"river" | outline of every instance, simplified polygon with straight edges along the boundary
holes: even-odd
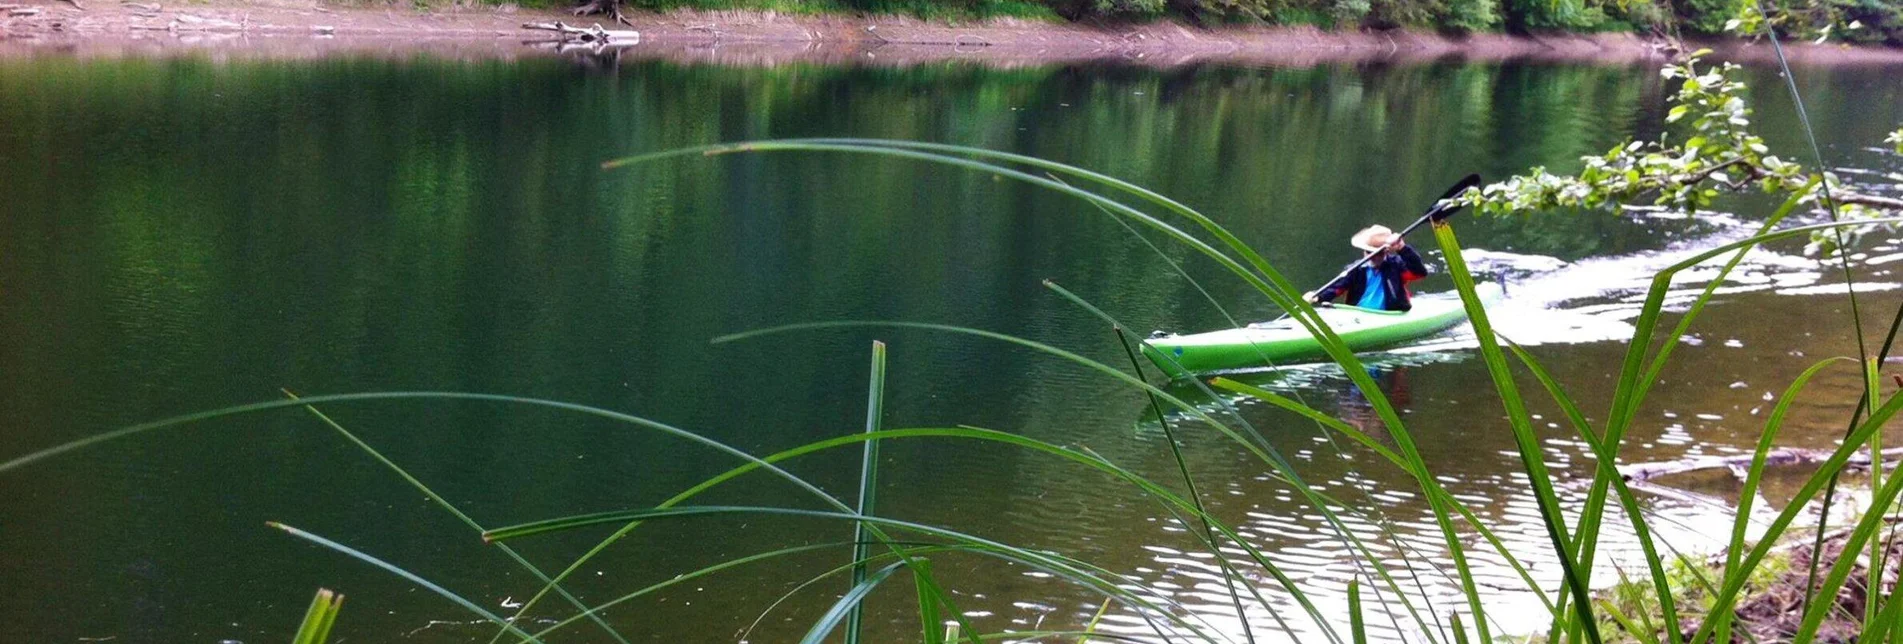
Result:
[[[634,414],[763,454],[863,429],[870,342],[890,344],[886,427],[977,425],[1091,450],[1171,484],[1176,468],[1142,393],[1080,366],[995,341],[909,328],[806,331],[713,346],[718,335],[800,321],[885,320],[944,323],[1022,336],[1116,365],[1128,364],[1106,324],[1041,285],[1050,278],[1137,329],[1208,330],[1228,323],[1169,263],[1173,260],[1244,321],[1278,313],[1263,297],[1179,245],[1156,251],[1086,203],[994,176],[905,161],[825,153],[696,157],[603,171],[608,158],[712,142],[804,136],[850,136],[948,142],[1035,155],[1111,174],[1177,198],[1227,225],[1299,284],[1318,283],[1354,256],[1345,239],[1366,224],[1404,224],[1461,175],[1577,168],[1577,158],[1662,129],[1669,87],[1651,66],[1518,64],[1128,67],[1120,66],[730,67],[642,60],[603,70],[564,60],[73,58],[51,55],[0,60],[0,460],[145,420],[298,394],[399,390],[482,392],[564,400]],[[316,586],[348,594],[338,631],[353,641],[486,641],[494,628],[409,582],[265,527],[277,520],[362,549],[505,614],[539,585],[466,527],[308,414],[292,409],[208,421],[105,443],[0,476],[0,641],[257,642],[286,640]],[[332,416],[488,527],[574,513],[651,506],[738,461],[700,446],[599,418],[505,404],[413,400],[327,404]],[[883,447],[879,513],[1078,557],[1163,590],[1234,637],[1241,631],[1208,555],[1156,503],[1102,475],[1026,450],[942,440],[898,440]],[[1509,298],[1494,315],[1503,335],[1525,343],[1601,418],[1649,272],[1719,241],[1742,238],[1773,204],[1742,197],[1698,218],[1643,211],[1455,220],[1474,261],[1508,278]],[[1816,358],[1856,354],[1840,270],[1781,245],[1752,255],[1667,368],[1622,451],[1633,462],[1749,450],[1773,396]],[[1458,330],[1373,360],[1433,469],[1552,584],[1559,576],[1488,372]],[[1392,529],[1408,547],[1370,544],[1445,612],[1456,606],[1440,536],[1408,476],[1295,416],[1248,404],[1242,413],[1318,487],[1352,505],[1354,526]],[[1185,424],[1184,454],[1212,505],[1338,617],[1356,561],[1318,515],[1235,444]],[[571,588],[595,602],[720,561],[779,547],[850,539],[848,525],[816,519],[735,515],[650,524],[583,569]],[[735,642],[774,600],[847,557],[831,549],[695,580],[606,613],[634,642]],[[1854,182],[1903,168],[1878,142],[1903,119],[1895,67],[1800,67],[1796,78],[1825,154]],[[1081,628],[1101,597],[1018,566],[969,555],[935,555],[933,565],[973,624],[987,631]],[[1827,372],[1784,433],[1790,445],[1829,446],[1848,416],[1860,378],[1850,369]],[[1881,325],[1896,304],[1898,242],[1875,232],[1853,257],[1866,324]],[[1808,162],[1801,125],[1774,69],[1747,68],[1758,125],[1774,149]],[[1299,369],[1251,378],[1356,421],[1366,405],[1337,371]],[[1528,379],[1560,490],[1577,504],[1592,460]],[[837,578],[798,594],[760,621],[752,642],[793,641],[847,586]],[[1667,541],[1698,551],[1724,509],[1688,498],[1647,497]],[[1497,556],[1476,555],[1481,580],[1497,590],[1499,628],[1538,629],[1541,609]],[[856,447],[797,458],[787,469],[848,500],[859,476]],[[754,474],[695,502],[823,508],[784,482]],[[870,600],[869,642],[916,637],[916,611],[906,582]],[[521,540],[523,555],[556,571],[604,531]],[[1242,569],[1301,630],[1299,614],[1258,567]],[[1134,611],[1112,608],[1104,627],[1138,636],[1148,631]],[[585,623],[555,641],[609,641]],[[1265,634],[1276,620],[1256,606],[1249,622]],[[1629,558],[1635,542],[1618,532],[1609,548]],[[566,615],[558,600],[534,616]]]

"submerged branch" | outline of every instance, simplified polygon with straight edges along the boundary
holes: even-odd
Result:
[[[1728,456],[1695,456],[1673,461],[1640,463],[1617,466],[1620,475],[1628,481],[1645,481],[1671,475],[1718,469],[1725,469],[1741,475],[1752,463],[1753,455],[1748,453]],[[1795,448],[1778,448],[1765,453],[1765,465],[1770,466],[1794,466],[1820,463],[1831,457],[1832,451]],[[1872,461],[1869,451],[1863,451],[1850,456],[1846,466],[1853,468],[1868,468]],[[1903,460],[1903,448],[1891,448],[1880,451],[1882,461],[1887,464]]]
[[[523,23],[522,28],[527,30],[548,31],[554,32],[560,36],[560,40],[602,44],[629,45],[638,44],[640,40],[640,32],[632,30],[607,30],[597,23],[590,28],[573,27],[558,21],[546,23]]]

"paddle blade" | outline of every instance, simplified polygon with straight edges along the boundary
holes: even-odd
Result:
[[[1460,195],[1469,189],[1481,186],[1482,180],[1478,174],[1469,174],[1451,187],[1447,192],[1442,195],[1430,209],[1426,216],[1430,220],[1437,223],[1443,221],[1463,208],[1464,204],[1447,201]]]

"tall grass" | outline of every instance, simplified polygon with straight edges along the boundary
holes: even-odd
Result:
[[[1231,407],[1212,413],[1145,379],[1137,349],[1112,315],[1056,286],[1055,292],[1100,316],[1130,362],[1128,371],[1062,348],[983,330],[907,321],[815,322],[744,332],[715,340],[729,343],[769,335],[867,327],[924,329],[1016,345],[1076,364],[1145,396],[1158,415],[1176,469],[1174,481],[1153,480],[1086,449],[975,427],[883,428],[884,345],[875,345],[864,430],[760,457],[676,426],[604,409],[541,399],[448,392],[390,392],[299,397],[222,409],[128,427],[0,462],[2,476],[73,450],[217,417],[301,408],[452,514],[542,581],[542,588],[513,615],[497,615],[418,574],[337,541],[275,522],[271,525],[299,539],[406,579],[497,626],[493,641],[546,642],[585,620],[621,640],[602,611],[692,579],[766,565],[790,556],[832,549],[848,551],[847,561],[801,588],[816,588],[844,573],[846,591],[810,623],[802,642],[823,642],[841,629],[847,642],[859,639],[865,599],[892,591],[890,581],[910,577],[922,642],[936,643],[948,629],[961,641],[1066,637],[1096,641],[1253,642],[1266,625],[1251,623],[1251,609],[1267,612],[1280,638],[1317,638],[1335,644],[1368,640],[1365,612],[1376,605],[1411,642],[1491,642],[1499,635],[1487,610],[1493,590],[1476,582],[1468,559],[1475,537],[1514,568],[1551,614],[1550,638],[1572,642],[1604,642],[1603,620],[1644,641],[1729,641],[1731,618],[1749,575],[1815,499],[1903,407],[1903,398],[1872,389],[1847,438],[1803,484],[1756,543],[1744,542],[1749,503],[1743,497],[1723,567],[1709,589],[1709,617],[1690,629],[1674,603],[1677,593],[1651,532],[1647,512],[1613,467],[1637,410],[1676,346],[1745,251],[1766,243],[1852,225],[1840,222],[1776,228],[1797,203],[1786,203],[1757,235],[1700,253],[1655,275],[1642,306],[1604,423],[1597,428],[1537,357],[1495,333],[1450,226],[1433,231],[1474,328],[1480,352],[1511,430],[1550,549],[1539,555],[1559,562],[1557,579],[1533,574],[1465,503],[1448,492],[1420,453],[1416,436],[1340,337],[1269,261],[1213,219],[1165,196],[1107,176],[1043,159],[957,146],[873,140],[817,139],[742,143],[672,151],[611,162],[609,168],[699,156],[793,152],[849,154],[936,164],[995,175],[1076,197],[1131,225],[1196,251],[1247,283],[1306,327],[1372,405],[1387,432],[1384,441],[1297,400],[1221,377],[1196,386],[1220,402],[1215,390],[1251,397],[1298,414],[1346,440],[1366,447],[1409,476],[1427,502],[1453,570],[1436,570],[1461,592],[1454,601],[1429,595],[1416,577],[1413,594],[1367,541],[1395,535],[1359,535],[1340,516],[1365,512],[1306,483],[1298,469]],[[674,436],[734,460],[733,469],[691,484],[655,507],[621,508],[497,527],[477,523],[319,408],[390,399],[421,402],[480,401],[548,408],[610,420],[627,429]],[[1175,516],[1220,568],[1238,633],[1224,631],[1166,591],[1124,574],[1128,562],[1105,562],[1008,544],[952,528],[875,514],[879,443],[923,438],[1001,444],[1105,475]],[[1181,452],[1178,433],[1209,432],[1233,443],[1298,495],[1354,557],[1358,577],[1348,586],[1348,624],[1337,624],[1320,608],[1323,601],[1203,503],[1201,485]],[[835,521],[853,527],[852,541],[788,547],[736,556],[606,600],[576,597],[562,583],[587,562],[649,523],[730,515]],[[1148,635],[1109,634],[1091,625],[1080,632],[988,633],[973,626],[934,572],[929,556],[985,557],[1023,565],[1098,595],[1147,625]],[[1617,524],[1604,507],[1613,501],[1639,541],[1661,622],[1611,611],[1592,597],[1597,542]],[[1567,507],[1552,484],[1518,379],[1530,376],[1564,413],[1569,430],[1589,447],[1595,460],[1593,489],[1582,507]],[[758,471],[803,491],[825,508],[688,505],[698,494]],[[854,504],[781,467],[787,461],[853,445],[861,449],[862,478]],[[552,576],[508,548],[514,540],[602,525],[618,527]],[[1665,295],[1676,274],[1728,255],[1729,261],[1662,339]],[[1873,508],[1846,536],[1846,553],[1878,544],[1886,512],[1903,492],[1903,475],[1873,483]],[[1793,382],[1767,420],[1745,487],[1753,491],[1764,474],[1764,456],[1806,383],[1822,369],[1849,358],[1821,361]],[[551,593],[570,603],[558,622],[528,633],[522,620]],[[1855,573],[1855,555],[1832,564],[1812,594],[1830,598]],[[1865,610],[1884,619],[1903,617],[1903,603],[1877,586]],[[1813,638],[1831,602],[1812,602],[1795,640]],[[1893,641],[1895,623],[1867,619],[1864,631],[1874,641]],[[1249,565],[1271,577],[1274,587],[1260,589],[1239,572]],[[1279,591],[1301,611],[1286,615],[1270,596]]]

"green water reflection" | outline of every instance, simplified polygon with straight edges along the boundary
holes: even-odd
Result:
[[[620,155],[720,141],[797,136],[885,137],[973,145],[1048,157],[1136,181],[1216,216],[1303,284],[1327,277],[1348,257],[1347,234],[1372,222],[1397,223],[1468,171],[1496,177],[1534,165],[1560,166],[1661,126],[1664,86],[1650,68],[1506,65],[1144,69],[1088,66],[995,70],[967,67],[742,69],[643,62],[601,74],[556,59],[491,62],[353,60],[217,63],[191,59],[90,61],[0,60],[0,458],[138,421],[279,395],[398,389],[476,391],[562,399],[640,414],[763,454],[858,428],[868,341],[892,343],[888,426],[970,423],[1093,448],[1148,474],[1174,471],[1158,437],[1140,427],[1144,400],[1082,369],[1001,345],[908,330],[811,333],[709,347],[711,336],[786,322],[837,319],[929,320],[1022,335],[1111,361],[1121,355],[1105,328],[1038,285],[1050,277],[1140,328],[1207,329],[1224,321],[1156,255],[1086,205],[991,177],[910,163],[829,155],[694,159],[604,173],[597,164]],[[224,420],[117,443],[6,476],[0,508],[0,640],[271,641],[290,631],[315,585],[350,595],[339,629],[367,640],[458,641],[487,634],[449,605],[377,572],[264,529],[276,519],[361,547],[492,606],[533,593],[534,584],[453,521],[304,415],[282,413]],[[732,463],[680,442],[599,421],[483,403],[342,405],[330,411],[487,525],[654,503]],[[1144,548],[1187,548],[1190,542],[1144,500],[1067,466],[1003,448],[927,442],[886,448],[889,513],[1066,552],[1150,579],[1198,577]],[[1407,367],[1407,406],[1430,458],[1505,525],[1536,528],[1528,506],[1512,507],[1516,466],[1490,413],[1484,370],[1459,360]],[[776,545],[844,539],[842,525],[741,517],[654,526],[583,573],[575,591],[599,599],[706,564]],[[841,560],[843,551],[699,583],[608,614],[639,641],[729,641],[782,591]],[[1215,508],[1306,566],[1303,581],[1337,588],[1351,571],[1278,486],[1231,446],[1193,435],[1189,457],[1216,492]],[[1465,244],[1570,260],[1645,253],[1710,231],[1701,224],[1588,215],[1461,223]],[[1089,596],[987,561],[950,558],[938,567],[985,628],[1076,627],[1097,607]],[[1808,69],[1801,79],[1821,139],[1847,154],[1903,121],[1903,92],[1889,69]],[[1329,487],[1405,488],[1405,478],[1360,454],[1338,459],[1306,424],[1255,409],[1252,418]],[[1615,368],[1618,346],[1549,347],[1565,375],[1593,380]],[[853,489],[856,451],[803,459],[791,469],[838,493]],[[1237,314],[1256,319],[1275,312],[1209,263],[1187,264]],[[784,641],[831,600],[817,592],[769,617],[753,641]],[[814,503],[763,479],[715,492],[706,502]],[[1775,146],[1797,143],[1792,111],[1764,89],[1758,117]],[[913,632],[904,596],[874,599],[881,642]],[[554,569],[594,534],[525,542],[525,553]],[[1411,535],[1424,510],[1400,495],[1365,497]],[[1751,346],[1764,360],[1735,368],[1769,373],[1789,348]],[[1697,434],[1720,444],[1741,427]],[[1772,73],[1752,72],[1755,87],[1774,88]]]

